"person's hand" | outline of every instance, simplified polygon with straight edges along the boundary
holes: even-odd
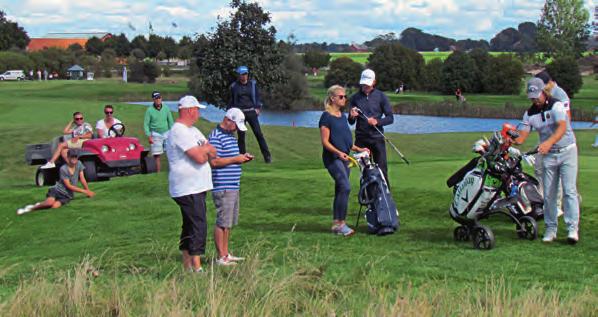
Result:
[[[378,125],[378,120],[374,118],[369,117],[367,121],[369,125],[374,126]]]
[[[261,110],[259,108],[257,108],[255,109],[256,115],[258,115],[259,117]]]
[[[371,154],[371,153],[369,149],[364,147],[363,148],[359,148],[358,146],[357,150],[358,148],[358,152],[368,152],[366,153]]]
[[[358,113],[357,109],[358,109],[357,107],[353,107],[352,109],[351,107],[350,113],[350,117],[353,118],[358,117],[359,114]]]
[[[349,160],[349,155],[343,152],[342,152],[339,154],[339,158],[344,161],[349,161],[350,159]]]
[[[85,193],[85,194],[88,198],[92,198],[96,195],[93,191],[89,190],[88,189]]]
[[[149,144],[153,144],[153,139],[150,135],[148,138],[148,140]]]
[[[237,156],[237,163],[242,164],[251,161],[253,159],[253,155],[252,155],[248,153],[244,153],[246,154],[241,154]]]
[[[548,142],[542,142],[538,147],[538,151],[539,153],[544,155],[548,153],[552,146],[553,145]]]
[[[217,156],[217,152],[216,148],[212,145],[208,143],[202,146],[205,146],[207,149],[207,154],[210,159],[216,158]]]

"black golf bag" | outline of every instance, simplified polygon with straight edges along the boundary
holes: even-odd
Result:
[[[360,182],[360,189],[358,195],[359,204],[366,207],[365,217],[368,225],[368,232],[372,234],[383,235],[391,234],[399,229],[399,215],[398,210],[389,190],[383,174],[377,164],[370,163],[363,166]]]

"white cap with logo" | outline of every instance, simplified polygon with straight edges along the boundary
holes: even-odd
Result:
[[[365,69],[361,74],[361,76],[359,84],[362,85],[373,86],[375,79],[375,74],[373,70],[369,69]]]
[[[193,107],[204,109],[202,108],[206,108],[206,106],[199,103],[199,102],[195,97],[190,95],[186,95],[179,100],[178,105],[178,109],[191,108],[195,108]]]
[[[237,127],[240,131],[247,131],[247,128],[245,124],[245,116],[243,112],[238,108],[231,108],[226,112],[225,117],[227,118],[235,123]]]

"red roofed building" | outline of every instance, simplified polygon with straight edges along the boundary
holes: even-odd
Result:
[[[105,32],[94,32],[92,33],[50,33],[42,38],[31,38],[29,45],[27,47],[27,51],[34,52],[32,51],[37,51],[52,47],[67,49],[70,45],[74,44],[78,44],[84,47],[88,40],[93,37],[96,37],[103,41],[113,36],[109,33]]]

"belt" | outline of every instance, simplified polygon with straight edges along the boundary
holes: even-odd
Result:
[[[574,143],[571,144],[563,147],[557,148],[552,148],[547,152],[552,153],[561,153],[570,149],[576,146],[576,144]]]
[[[255,108],[246,108],[244,109],[240,109],[244,112],[248,112],[255,111]]]

